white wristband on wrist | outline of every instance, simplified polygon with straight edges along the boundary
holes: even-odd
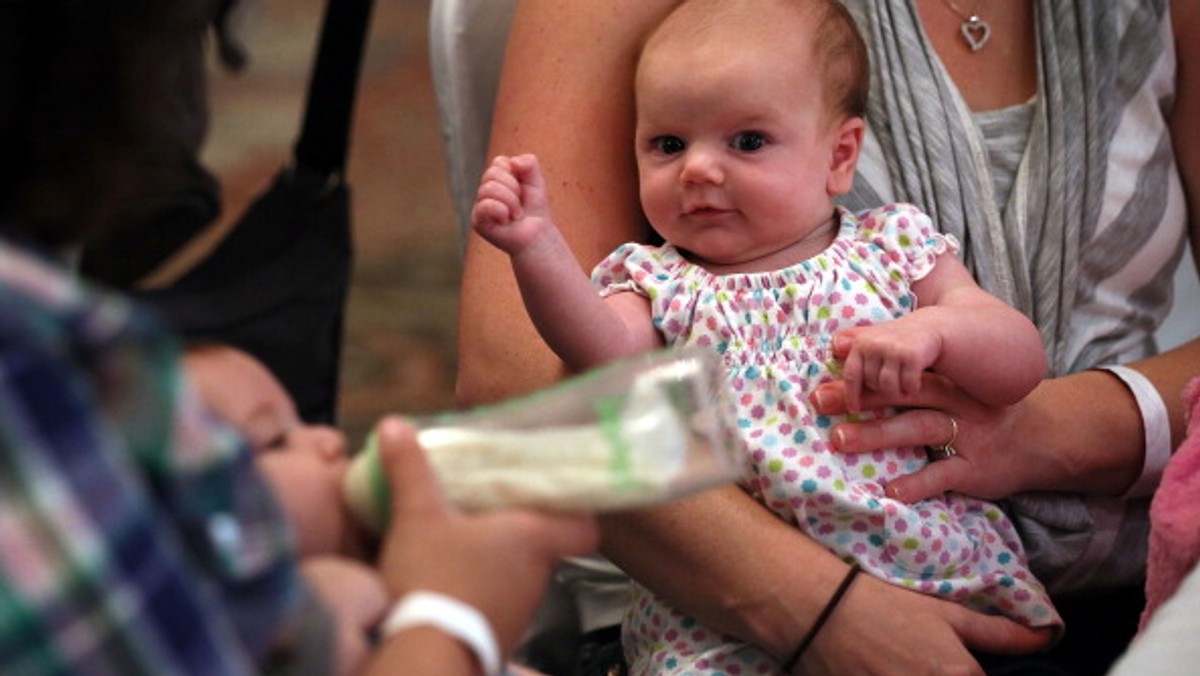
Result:
[[[1146,376],[1131,368],[1124,366],[1105,366],[1100,369],[1109,371],[1123,382],[1133,395],[1139,408],[1143,424],[1145,439],[1145,454],[1142,472],[1137,480],[1122,497],[1127,498],[1138,498],[1151,496],[1160,482],[1163,470],[1171,455],[1171,434],[1169,416],[1166,406],[1160,394]]]
[[[397,601],[379,627],[381,636],[387,637],[407,628],[420,625],[432,626],[458,639],[472,650],[487,676],[497,676],[502,673],[499,648],[491,625],[483,614],[473,607],[456,599],[439,593],[427,591],[415,591],[407,594]]]

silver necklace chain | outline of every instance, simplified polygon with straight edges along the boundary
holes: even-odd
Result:
[[[976,11],[981,1],[976,0],[971,12],[965,12],[951,0],[941,0],[945,5],[963,19],[960,29],[961,34],[968,47],[974,52],[981,50],[986,44],[990,38],[991,30],[990,24],[979,16]]]

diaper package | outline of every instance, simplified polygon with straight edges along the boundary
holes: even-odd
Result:
[[[663,350],[603,367],[527,396],[474,410],[415,419],[419,439],[450,503],[466,511],[519,507],[588,512],[619,510],[655,504],[738,479],[743,469],[741,454],[737,453],[716,356],[699,348]],[[344,481],[352,511],[376,533],[386,527],[391,493],[372,437],[353,461]]]

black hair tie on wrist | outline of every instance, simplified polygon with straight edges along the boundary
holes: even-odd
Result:
[[[803,654],[815,639],[818,633],[830,617],[842,598],[848,590],[861,569],[859,563],[853,563],[849,570],[822,611],[789,659],[782,666],[784,673],[790,674]]]

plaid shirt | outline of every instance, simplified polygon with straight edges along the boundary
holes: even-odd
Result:
[[[176,345],[153,321],[119,298],[90,291],[60,267],[0,240],[0,674],[237,674],[257,672],[306,597],[297,573],[290,533],[238,435],[208,418],[182,380]]]

